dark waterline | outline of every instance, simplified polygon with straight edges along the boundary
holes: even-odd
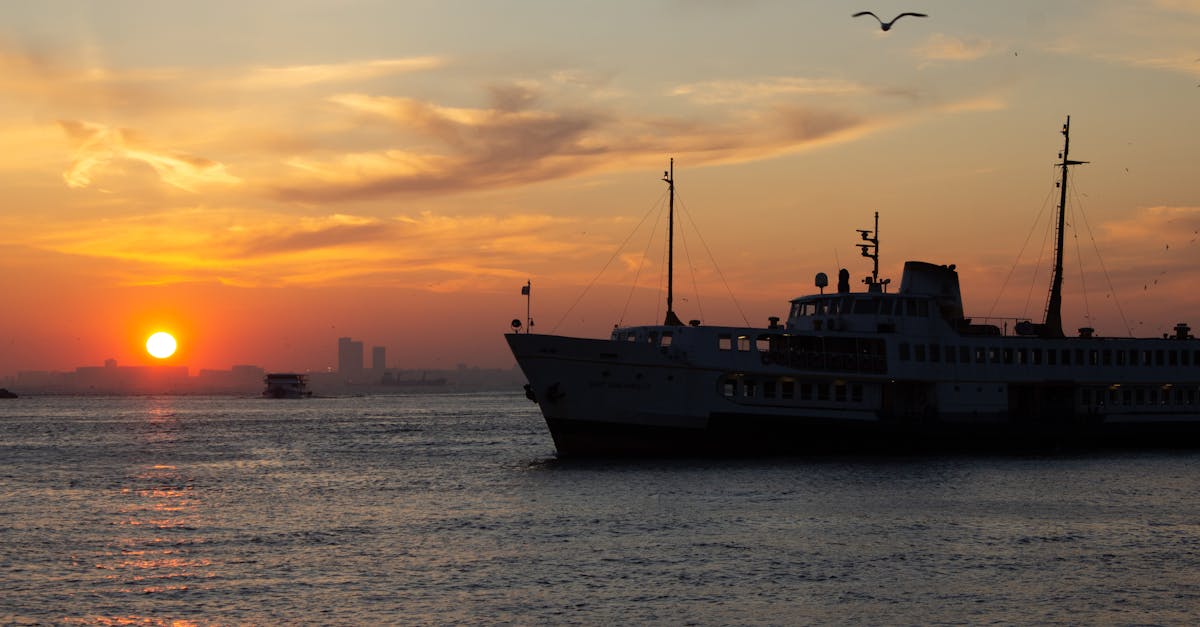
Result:
[[[23,398],[0,406],[0,622],[22,624],[456,623],[883,624],[980,623],[1194,623],[1200,606],[1200,453],[1166,451],[1025,456],[955,456],[738,460],[558,460],[539,414],[520,394],[474,394],[271,401],[239,398]]]

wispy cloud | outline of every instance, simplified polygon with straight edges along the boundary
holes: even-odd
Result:
[[[252,68],[235,82],[244,87],[266,89],[307,86],[322,83],[362,81],[395,74],[433,70],[446,66],[447,60],[437,56],[419,56],[415,57],[353,61],[338,63]]]
[[[686,97],[696,102],[707,104],[731,104],[770,100],[783,96],[809,96],[813,95],[838,96],[860,94],[872,91],[863,85],[855,82],[841,79],[827,79],[796,77],[770,77],[754,80],[730,80],[704,81],[676,86],[670,91],[673,95]]]
[[[238,178],[228,173],[223,164],[201,157],[180,153],[156,150],[139,141],[131,131],[88,122],[66,120],[58,122],[60,126],[77,145],[69,167],[62,175],[69,187],[80,188],[89,186],[97,172],[117,161],[126,160],[144,163],[152,168],[163,182],[187,191],[196,191],[199,186],[214,184],[231,184],[239,182]]]
[[[984,39],[954,37],[939,33],[929,37],[913,51],[916,56],[923,59],[934,61],[972,61],[983,57],[993,52],[997,47],[992,41]]]

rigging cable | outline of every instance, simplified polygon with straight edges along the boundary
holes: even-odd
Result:
[[[747,327],[751,326],[749,321],[732,291],[727,280],[716,261],[707,243],[699,229],[692,218],[690,211],[684,213],[694,230],[718,275],[721,279],[731,300],[741,316]],[[679,202],[679,196],[677,192],[676,198]]]
[[[662,199],[668,192],[664,192],[650,209],[646,213],[633,231],[629,234],[588,285],[584,288],[576,299],[550,330],[552,335],[567,317],[579,303],[587,292],[593,287],[600,277],[639,229],[653,211],[655,207],[661,208]]]
[[[636,291],[641,272],[644,266],[657,231],[657,225],[661,219],[663,206],[660,197],[660,201],[657,207],[657,212],[655,221],[650,231],[646,247],[640,258],[635,275],[624,305],[618,318],[618,326],[623,326],[623,320],[633,296]],[[661,279],[659,289],[661,290]]]
[[[1015,260],[1010,268],[1009,272],[997,293],[996,297],[988,313],[987,318],[991,318],[994,312],[999,300],[1011,278],[1031,238],[1033,233],[1037,228],[1045,209],[1047,202],[1054,190],[1050,190],[1047,194],[1029,232]],[[1028,307],[1028,298],[1027,296],[1026,311]]]
[[[1133,332],[1124,314],[1110,276],[1105,265],[1093,232],[1087,219],[1086,213],[1081,211],[1081,215],[1096,254],[1099,263],[1107,282],[1108,288],[1126,331],[1129,337],[1133,337]]]
[[[693,287],[693,293],[696,307],[699,313],[699,319],[704,320],[705,318],[702,306],[700,293],[696,279],[696,274],[695,267],[690,257],[690,249],[687,244],[687,236],[686,238],[687,229],[681,229],[680,233],[685,255],[692,281]],[[684,206],[680,202],[680,208],[684,210]]]

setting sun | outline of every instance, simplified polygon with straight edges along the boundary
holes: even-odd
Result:
[[[146,348],[149,354],[156,358],[163,359],[169,357],[175,353],[177,346],[175,338],[167,332],[156,332],[147,339]]]

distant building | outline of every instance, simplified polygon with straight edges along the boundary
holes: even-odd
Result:
[[[361,379],[364,369],[364,349],[362,341],[356,341],[349,337],[338,338],[338,374],[345,380],[352,380]]]
[[[372,371],[375,376],[379,376],[386,369],[386,349],[382,346],[372,347]]]

